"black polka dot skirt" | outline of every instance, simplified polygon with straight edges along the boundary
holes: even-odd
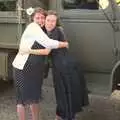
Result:
[[[16,96],[17,104],[29,104],[38,103],[40,99],[41,95],[41,88],[43,80],[43,64],[39,65],[41,64],[36,65],[38,64],[31,65],[33,64],[27,64],[23,70],[20,70],[16,68],[13,68],[13,72],[14,84],[16,92]]]

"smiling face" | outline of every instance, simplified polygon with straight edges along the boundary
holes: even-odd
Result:
[[[37,23],[42,27],[44,26],[45,22],[45,15],[39,12],[35,13],[35,15],[33,17],[33,21]]]
[[[46,18],[45,23],[45,27],[47,31],[52,31],[56,26],[57,20],[57,16],[55,15],[47,15]]]

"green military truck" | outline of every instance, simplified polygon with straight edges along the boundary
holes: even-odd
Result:
[[[39,6],[45,9],[51,9],[56,10],[59,14],[61,19],[61,23],[63,27],[67,37],[70,43],[70,51],[73,56],[79,61],[84,71],[89,90],[93,93],[108,95],[111,91],[115,89],[119,89],[120,75],[119,76],[120,66],[119,58],[120,56],[120,10],[119,3],[114,0],[16,0],[0,0],[0,73],[1,79],[8,80],[12,80],[12,66],[11,64],[18,49],[20,37],[23,31],[26,24],[26,17],[24,14],[23,10],[17,9],[19,8],[28,9],[26,8]]]

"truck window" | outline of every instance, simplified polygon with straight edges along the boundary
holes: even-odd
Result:
[[[16,0],[0,0],[0,11],[15,11],[16,9]]]
[[[107,0],[63,0],[62,2],[64,10],[65,9],[91,9],[96,10],[97,9],[101,9],[101,6],[104,10],[105,9],[108,7],[109,3],[109,1]],[[99,5],[100,3],[100,7]]]

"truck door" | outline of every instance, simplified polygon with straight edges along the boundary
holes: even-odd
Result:
[[[112,21],[112,11],[111,6],[109,2],[109,0],[99,0],[100,6],[99,5],[96,0],[57,0],[56,3],[56,7],[59,14],[60,14],[61,20],[69,41],[70,41],[70,51],[75,58],[80,62],[83,68],[87,74],[86,76],[88,80],[89,81],[93,81],[91,82],[96,84],[94,85],[96,86],[92,85],[93,91],[96,91],[96,89],[101,88],[98,90],[103,89],[105,92],[107,87],[107,90],[109,86],[110,74],[111,71],[113,66],[114,60],[113,50],[115,45],[114,40],[114,32],[112,27],[110,23],[106,18],[104,14],[104,12],[105,12],[108,18]],[[101,6],[103,7],[101,9],[100,5]]]

